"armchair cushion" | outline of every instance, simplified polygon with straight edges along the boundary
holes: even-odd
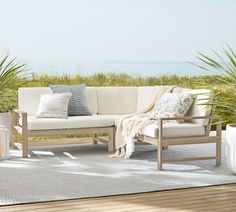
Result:
[[[187,88],[176,87],[173,91],[173,93],[182,93],[180,92],[188,93],[194,96],[194,101],[186,116],[207,116],[211,115],[212,111],[212,108],[205,105],[211,105],[213,102],[214,96],[214,92],[213,90],[205,89],[185,89]],[[204,126],[207,126],[209,122],[209,119],[195,119],[190,121],[192,123],[200,124]]]
[[[190,109],[186,115],[187,116],[207,116],[211,115],[212,110],[213,109],[209,106],[206,105],[211,105],[213,102],[214,97],[214,93],[212,90],[204,89],[192,89],[194,90],[189,90],[183,91],[192,95],[195,95],[195,99],[193,104]],[[209,122],[209,119],[197,119],[190,121],[193,123],[200,124],[204,126],[207,126]]]
[[[188,137],[191,136],[203,136],[205,133],[205,127],[199,124],[185,122],[180,124],[176,123],[164,123],[163,126],[163,137],[166,138]],[[158,138],[158,130],[159,132],[158,125],[156,124],[152,124],[145,127],[142,132],[143,135],[155,138]]]

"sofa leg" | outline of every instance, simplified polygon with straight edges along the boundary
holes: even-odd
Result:
[[[158,166],[158,170],[160,170],[161,172],[162,168],[162,147],[160,146],[158,146],[158,154],[157,152],[158,156],[157,160]]]
[[[22,114],[22,156],[23,158],[27,158],[28,156],[28,136],[27,121],[27,116],[26,114]]]
[[[12,127],[11,132],[12,136],[11,137],[10,145],[13,149],[17,149],[16,142],[17,144],[17,130],[16,132],[15,128]]]
[[[115,141],[114,134],[114,130],[115,129],[111,128],[108,134],[108,151],[109,153],[113,153],[115,149]]]
[[[98,134],[94,134],[93,139],[93,144],[96,145],[98,143],[96,139],[98,136]]]
[[[221,136],[222,131],[222,127],[221,125],[222,125],[220,121],[218,124],[217,122],[216,128],[216,132],[218,139],[217,137],[216,146],[216,165],[219,166],[221,165],[221,138],[222,134]]]
[[[162,146],[162,150],[167,150],[168,148],[167,144],[166,146]]]
[[[12,148],[16,149],[16,145],[15,144],[17,141],[17,130],[16,132],[15,127],[17,124],[17,117],[18,119],[17,115],[18,117],[17,113],[16,113],[13,111],[12,110],[11,117],[11,133],[12,135],[10,144]]]
[[[217,139],[216,146],[216,165],[219,166],[221,165],[221,140]]]
[[[22,156],[23,158],[27,158],[28,156],[28,140],[27,136],[23,136],[22,134],[23,139],[22,152]]]
[[[10,147],[14,149],[18,149],[18,146],[16,145],[17,141],[17,133],[15,129],[11,129],[13,130],[10,132],[12,132],[12,136],[10,142]]]
[[[157,156],[157,158],[158,170],[160,170],[161,172],[162,168],[162,152],[163,148],[161,140],[161,138],[159,138],[158,141]]]
[[[158,170],[160,170],[161,172],[162,168],[162,129],[163,131],[162,126],[162,122],[159,118],[158,122],[159,132],[157,144],[158,148],[157,147],[158,152],[157,150],[157,156]]]

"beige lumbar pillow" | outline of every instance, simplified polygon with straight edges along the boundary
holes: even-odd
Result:
[[[193,103],[193,98],[191,94],[185,93],[165,93],[155,105],[153,110],[149,116],[149,119],[153,119],[164,118],[184,117],[189,110],[191,106]],[[180,119],[178,119],[177,122],[180,123],[184,122],[184,120]]]
[[[67,119],[68,117],[68,107],[69,101],[72,95],[71,93],[61,93],[59,94],[46,94],[42,95],[40,99],[40,103],[36,114],[35,117],[38,118],[58,118]]]

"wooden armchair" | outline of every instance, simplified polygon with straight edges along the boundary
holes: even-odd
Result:
[[[154,138],[155,137],[150,137],[145,135],[141,135],[138,139],[142,141],[150,144],[154,144],[158,146],[157,151],[158,170],[162,170],[162,164],[164,163],[179,162],[185,161],[202,160],[206,160],[215,159],[218,166],[221,164],[221,127],[222,129],[221,122],[221,117],[217,116],[210,115],[210,116],[187,117],[181,118],[161,118],[157,120],[158,128],[158,137]],[[181,137],[172,138],[164,137],[163,134],[165,127],[163,126],[163,122],[167,120],[176,120],[178,119],[184,119],[185,121],[189,121],[195,119],[209,119],[209,123],[208,124],[205,128],[205,134],[201,136]],[[171,145],[180,145],[197,144],[201,144],[204,143],[215,143],[216,145],[216,156],[194,157],[184,158],[168,160],[164,160],[162,156],[162,151]],[[212,121],[213,119],[217,119],[216,126],[216,135],[210,135],[211,125],[212,127]]]

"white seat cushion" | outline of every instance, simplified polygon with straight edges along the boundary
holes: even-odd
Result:
[[[163,126],[163,137],[168,138],[186,137],[193,136],[203,136],[205,133],[205,127],[199,124],[189,123],[185,122],[180,124],[176,123],[164,123]],[[155,138],[158,138],[158,125],[154,124],[152,124],[145,127],[142,132],[143,135]]]
[[[120,119],[124,116],[127,116],[125,115],[101,115],[107,118],[113,118],[114,120],[114,126],[116,126],[116,128],[118,124]]]
[[[80,128],[84,128],[105,127],[111,127],[115,125],[116,119],[120,117],[121,116],[113,115],[94,115],[90,116],[74,116],[68,117],[68,119],[48,118],[36,118],[33,116],[28,117],[28,129],[33,130],[41,130],[60,129],[65,129]],[[20,118],[20,123],[21,125],[22,121]]]

